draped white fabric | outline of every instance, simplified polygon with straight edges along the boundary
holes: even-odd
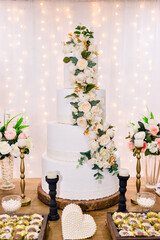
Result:
[[[160,117],[158,98],[159,94],[160,82],[159,78],[160,72],[160,1],[156,1],[152,0],[148,1],[110,1],[81,2],[75,1],[7,1],[0,1],[0,103],[1,119],[4,110],[15,114],[23,111],[27,112],[30,124],[30,135],[32,136],[34,147],[30,155],[26,159],[26,177],[41,177],[41,156],[46,148],[46,133],[47,121],[56,120],[56,89],[63,87],[63,64],[62,60],[63,56],[61,42],[66,39],[67,33],[71,31],[80,23],[92,28],[95,33],[95,38],[99,48],[99,83],[100,87],[106,89],[106,116],[107,120],[117,127],[116,136],[116,143],[118,151],[121,157],[121,166],[130,168],[131,175],[135,176],[135,168],[136,160],[132,156],[128,149],[127,141],[125,137],[128,133],[127,125],[129,121],[136,121],[141,114],[146,114],[146,106],[155,113],[155,116]],[[19,161],[17,158],[15,165],[15,176],[19,176]]]

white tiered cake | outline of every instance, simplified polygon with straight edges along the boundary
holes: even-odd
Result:
[[[43,190],[47,193],[49,192],[48,185],[45,180],[45,175],[46,177],[48,171],[57,171],[60,178],[57,188],[57,197],[65,199],[74,200],[85,200],[98,199],[113,195],[115,193],[118,191],[118,181],[116,176],[109,172],[107,168],[103,170],[103,174],[104,178],[102,179],[101,183],[93,178],[93,171],[87,161],[83,163],[83,166],[77,167],[80,156],[80,152],[87,152],[89,148],[89,142],[88,138],[84,134],[84,127],[77,126],[73,126],[72,116],[70,103],[70,99],[64,97],[73,93],[73,87],[69,83],[69,79],[68,68],[71,63],[65,64],[64,79],[64,83],[65,89],[57,90],[57,122],[52,122],[48,123],[47,130],[47,152],[43,154],[42,159],[42,186]],[[97,95],[105,100],[105,92],[104,90],[99,90]],[[103,120],[105,116],[105,101],[102,105],[103,114]],[[119,159],[115,152],[116,157],[117,157],[116,161],[119,162]]]

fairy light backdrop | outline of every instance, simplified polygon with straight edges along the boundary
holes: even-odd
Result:
[[[63,87],[63,65],[62,61],[63,57],[61,41],[66,40],[67,33],[71,32],[78,24],[82,24],[91,27],[95,33],[95,39],[98,45],[99,51],[99,87],[106,89],[106,119],[117,127],[116,136],[116,143],[121,159],[121,165],[129,168],[131,176],[135,176],[135,168],[136,160],[132,156],[128,149],[127,141],[125,137],[128,133],[127,125],[129,121],[136,121],[140,115],[146,113],[146,106],[154,112],[157,117],[159,117],[158,101],[159,89],[159,78],[160,46],[159,42],[160,36],[160,1],[115,1],[51,1],[6,1],[0,0],[0,100],[0,104],[1,120],[4,109],[12,114],[14,114],[25,111],[28,115],[28,120],[30,124],[30,128],[29,133],[32,137],[34,147],[31,153],[26,159],[26,177],[41,177],[41,156],[46,148],[46,133],[47,121],[56,120],[56,90]],[[19,158],[15,162],[15,177],[19,177]]]

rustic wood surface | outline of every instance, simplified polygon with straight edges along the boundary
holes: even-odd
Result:
[[[25,214],[39,213],[48,214],[49,210],[49,207],[41,202],[38,198],[37,195],[37,187],[40,181],[40,179],[36,178],[34,179],[26,179],[26,196],[30,197],[32,202],[29,206],[21,208],[17,213],[21,214]],[[96,234],[89,240],[112,240],[110,233],[105,223],[106,219],[106,212],[113,212],[117,210],[118,206],[117,203],[116,205],[107,209],[89,212],[89,213],[94,219],[97,225],[97,230]],[[62,240],[61,221],[62,220],[60,220],[53,222],[49,222],[47,228],[47,235],[46,240]],[[130,178],[128,181],[127,194],[126,192],[127,202],[127,209],[130,211],[141,211],[141,208],[139,206],[131,204],[130,199],[130,198],[136,194],[136,187],[135,178]],[[6,191],[0,190],[0,201],[3,196],[5,196],[11,194],[20,194],[20,190],[19,179],[15,179],[14,183],[16,184],[16,188],[12,190],[8,191]],[[153,211],[160,211],[160,197],[159,198],[156,194],[156,203],[154,207],[153,206]],[[142,180],[142,184],[141,191],[149,191],[144,187],[144,183]],[[0,213],[4,213],[4,212],[1,206],[0,207]],[[59,213],[61,217],[62,210],[57,211],[59,212]]]
[[[73,201],[66,199],[58,198],[56,199],[58,208],[63,210],[65,206],[66,206],[71,203],[73,203],[79,205],[83,211],[90,211],[104,209],[108,208],[112,206],[113,206],[118,203],[119,199],[119,191],[114,194],[108,197],[103,198],[95,200],[88,200],[90,201],[82,200],[84,201],[72,200]],[[40,183],[37,188],[37,190],[38,198],[44,203],[48,205],[49,205],[50,199],[50,195],[43,191],[43,190]]]

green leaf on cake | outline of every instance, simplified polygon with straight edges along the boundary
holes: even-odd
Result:
[[[75,93],[73,93],[71,94],[66,96],[65,98],[73,97],[77,97],[79,96]]]
[[[77,120],[78,118],[83,116],[84,114],[84,112],[79,111],[78,114],[75,114],[73,111],[72,114],[73,119]]]
[[[85,157],[82,157],[78,160],[79,164],[79,165],[83,165],[83,161],[85,160]]]
[[[101,101],[99,100],[92,100],[94,101],[89,101],[89,102],[91,105],[91,107],[95,106]]]
[[[98,148],[98,152],[100,152],[101,148],[103,148],[103,146],[101,146]]]
[[[66,44],[74,44],[74,41],[72,39],[71,41],[67,41]]]
[[[143,118],[144,122],[148,124],[148,118],[144,116]]]
[[[78,26],[74,29],[81,30],[81,26]]]
[[[96,180],[100,180],[104,178],[104,177],[101,173],[97,172],[98,173],[94,174],[94,176]]]
[[[150,114],[150,118],[153,119],[154,119],[154,116],[152,112]]]
[[[92,67],[96,65],[97,64],[91,61],[88,61],[88,67],[92,68]]]
[[[70,59],[74,65],[76,65],[78,61],[79,60],[75,57],[70,57]]]
[[[80,111],[78,113],[78,118],[84,116],[84,112]]]
[[[80,34],[80,31],[75,31],[74,33],[76,34]]]
[[[81,72],[83,72],[83,70],[77,69],[76,68],[74,76],[75,75],[76,76]]]
[[[73,119],[77,120],[78,117],[73,111],[72,114]]]
[[[77,110],[78,108],[78,102],[70,102],[70,104],[76,108]]]
[[[85,59],[86,59],[90,56],[91,52],[86,50],[85,50],[81,52],[81,56]]]
[[[109,168],[108,169],[109,173],[116,172],[117,172],[118,168],[118,164],[116,162],[114,165]]]
[[[95,87],[95,84],[88,84],[85,91],[84,92],[84,93],[88,93],[90,91]]]
[[[101,168],[96,164],[95,163],[92,169],[93,170],[98,170],[103,171],[103,167]]]
[[[104,133],[101,129],[100,129],[98,129],[98,133],[100,137],[105,134]]]
[[[89,161],[91,158],[91,151],[90,150],[86,152],[80,152],[80,154],[88,158]]]
[[[63,60],[64,63],[66,63],[70,62],[70,58],[69,57],[65,57]]]

